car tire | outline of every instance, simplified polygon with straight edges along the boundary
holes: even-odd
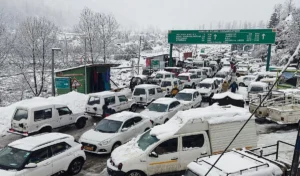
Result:
[[[137,105],[135,104],[133,104],[130,109],[130,111],[135,112],[137,111]]]
[[[239,86],[244,87],[246,87],[244,83],[239,83]]]
[[[169,121],[168,117],[164,122],[164,124]]]
[[[116,142],[113,146],[111,152],[112,152],[117,148],[121,146],[121,143],[120,142]]]
[[[86,123],[86,120],[83,118],[79,118],[81,119],[78,119],[76,123],[75,124],[75,125],[77,129],[81,129],[85,127]]]
[[[147,175],[140,171],[131,171],[127,173],[126,176],[145,176]]]
[[[52,127],[48,126],[47,127],[43,127],[40,131],[39,129],[39,133],[51,133],[52,131]]]
[[[68,175],[74,175],[78,174],[81,170],[84,163],[84,160],[81,158],[76,158],[78,159],[73,160],[69,166],[68,171],[67,170]]]

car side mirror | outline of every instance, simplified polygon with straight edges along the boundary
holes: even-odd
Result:
[[[158,154],[157,153],[153,151],[153,153],[152,151],[149,155],[149,157],[158,158]]]
[[[25,164],[25,168],[36,168],[37,166],[38,165],[34,163],[30,163],[26,165]]]
[[[124,128],[120,131],[124,132],[128,131],[128,128]]]
[[[70,109],[70,114],[74,114],[73,113]]]

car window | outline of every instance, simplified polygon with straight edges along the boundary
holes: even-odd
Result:
[[[59,114],[59,116],[68,115],[68,114],[72,114],[71,110],[67,107],[63,107],[61,108],[57,108],[57,110]]]
[[[122,129],[125,128],[129,128],[133,126],[134,124],[134,119],[130,119],[126,121],[123,126]]]
[[[59,154],[69,149],[70,147],[71,149],[71,146],[65,142],[61,142],[61,143],[56,144],[52,146],[51,145],[52,154],[55,155]]]
[[[34,113],[34,121],[38,121],[47,119],[52,118],[52,109],[50,108],[48,109],[47,109],[36,111]]]
[[[142,122],[142,118],[140,117],[134,117],[134,119],[133,119],[135,124],[140,122],[141,120]]]
[[[162,93],[162,89],[161,88],[157,88],[157,93]]]
[[[166,74],[165,77],[166,78],[171,78],[171,75],[170,74]]]
[[[197,96],[196,91],[193,95],[193,97],[194,99],[198,97]]]
[[[28,117],[28,111],[27,110],[19,109],[18,109],[15,114],[13,118],[15,120],[19,121],[23,119],[25,119],[25,121]]]
[[[164,142],[160,144],[155,148],[154,152],[159,155],[163,155],[165,154],[177,152],[178,140],[178,138],[173,138],[175,139],[171,139]]]
[[[145,95],[146,93],[145,89],[141,88],[136,88],[134,91],[134,95],[137,96],[141,95]]]
[[[126,96],[124,95],[120,95],[122,96],[118,96],[120,102],[127,102],[128,100]]]
[[[90,105],[100,104],[100,97],[93,96],[92,95],[89,99],[87,104]]]
[[[202,134],[196,134],[198,135],[194,135],[186,136],[182,137],[182,150],[185,151],[197,148],[199,148],[203,147],[204,143],[204,135]]]
[[[147,90],[149,91],[149,95],[155,95],[155,89],[154,88]]]
[[[115,104],[115,96],[111,97],[108,97],[104,99],[106,103],[107,101],[109,105]]]
[[[45,148],[44,148],[37,150],[32,153],[28,162],[29,163],[34,163],[36,164],[41,162],[51,157],[51,152],[50,152],[48,147],[47,147]]]

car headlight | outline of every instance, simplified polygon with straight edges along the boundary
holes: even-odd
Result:
[[[108,145],[111,140],[112,139],[107,139],[103,141],[102,140],[99,144],[98,142],[98,145],[103,146],[104,146]]]

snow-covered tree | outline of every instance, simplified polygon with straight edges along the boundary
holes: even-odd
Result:
[[[268,25],[268,28],[276,28],[280,21],[279,22],[280,18],[279,20],[278,16],[276,12],[274,12],[271,17]]]

